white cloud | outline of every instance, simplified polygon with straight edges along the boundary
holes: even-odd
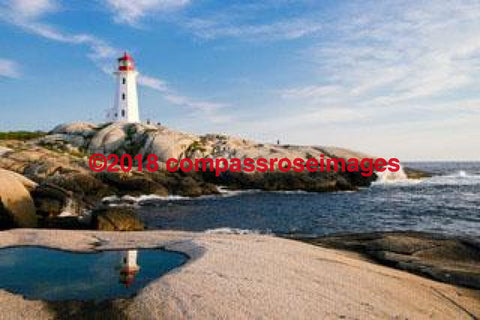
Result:
[[[18,64],[14,61],[6,59],[0,58],[0,77],[15,78],[19,78],[21,75]]]
[[[377,113],[368,113],[372,121],[379,119],[399,108],[405,111],[423,109],[441,116],[446,111],[439,107],[439,101],[447,102],[453,110],[457,105],[456,101],[466,94],[479,98],[478,83],[480,76],[480,2],[457,0],[447,4],[434,1],[410,2],[400,4],[396,2],[361,2],[361,9],[352,3],[327,31],[335,31],[335,36],[318,42],[305,52],[304,58],[317,68],[315,74],[323,81],[313,82],[302,87],[285,88],[280,95],[290,103],[320,110],[333,104],[346,105],[360,113],[367,109],[376,109]]]
[[[480,7],[479,1],[457,0],[446,2],[428,1],[372,1],[352,2],[341,6],[322,27],[318,37],[310,37],[308,46],[292,52],[292,63],[299,65],[294,76],[302,85],[292,83],[272,92],[281,99],[270,104],[261,122],[248,117],[234,125],[236,133],[257,131],[268,137],[271,142],[278,138],[292,143],[333,144],[411,159],[442,159],[441,154],[445,152],[445,144],[440,142],[448,136],[455,154],[443,155],[449,157],[474,159],[480,156],[479,150],[469,151],[479,138],[478,121],[480,114]],[[277,110],[273,114],[268,110]],[[418,135],[419,142],[414,142]]]
[[[11,0],[8,4],[12,11],[13,11],[18,15],[25,18],[25,17],[32,18],[37,18],[47,13],[53,12],[58,9],[58,3],[54,0]]]
[[[191,98],[173,93],[170,93],[164,96],[168,101],[174,104],[187,106],[204,112],[209,113],[215,112],[219,109],[224,107],[224,104],[193,100]]]
[[[114,21],[121,23],[126,23],[132,25],[136,25],[141,18],[154,12],[165,11],[169,11],[179,9],[189,4],[191,0],[138,0],[134,1],[130,0],[105,0],[106,4],[114,14]]]
[[[210,121],[216,123],[225,123],[231,121],[230,117],[224,114],[220,113],[220,110],[228,106],[226,104],[193,99],[187,96],[179,94],[167,84],[167,82],[158,78],[139,74],[138,81],[139,84],[157,91],[163,93],[163,98],[174,105],[186,107],[194,111],[194,116],[198,116],[206,118]]]
[[[293,40],[320,35],[329,19],[328,14],[321,13],[317,14],[324,6],[315,1],[265,0],[259,1],[249,0],[225,4],[221,2],[212,9],[208,6],[201,12],[196,11],[192,14],[186,14],[171,19],[200,39],[209,40],[224,38],[233,38],[255,42],[264,42]]]
[[[64,32],[54,26],[41,22],[40,19],[44,14],[53,12],[58,8],[58,4],[52,0],[12,0],[6,4],[0,4],[0,19],[17,26],[28,32],[53,41],[76,45],[83,45],[89,48],[88,56],[104,73],[111,74],[112,70],[112,61],[121,54],[122,50],[112,46],[102,39],[89,34],[72,34]],[[186,107],[194,110],[195,115],[216,123],[221,119],[226,122],[228,118],[219,114],[219,109],[227,105],[218,103],[199,100],[177,93],[175,89],[171,88],[165,80],[143,74],[139,75],[138,84],[147,87],[162,93],[164,99],[175,105]],[[0,59],[0,76],[11,77],[17,77],[20,75],[17,64],[12,61]],[[185,3],[189,2],[185,0],[171,1],[144,1],[139,2],[139,6],[146,9],[149,5],[154,5],[158,9],[177,6],[180,3]],[[126,10],[131,2],[127,1],[111,1],[120,7],[123,5]]]
[[[140,74],[138,78],[138,82],[139,84],[161,92],[166,92],[169,90],[165,81],[157,78],[148,76],[141,74]]]
[[[59,7],[58,3],[53,0],[11,0],[5,4],[0,4],[0,19],[17,26],[28,32],[54,41],[72,44],[85,45],[90,48],[89,57],[94,61],[107,58],[110,59],[116,56],[119,51],[109,45],[104,41],[94,36],[86,34],[72,34],[66,33],[51,25],[41,22],[41,19],[45,14],[55,12]]]
[[[340,93],[342,88],[334,85],[307,85],[309,86],[293,88],[286,89],[280,92],[282,97],[288,99],[299,99],[297,98],[306,99],[314,99],[331,95],[336,95]]]
[[[185,27],[197,37],[209,40],[219,38],[241,38],[253,41],[276,40],[291,40],[313,35],[319,33],[322,29],[322,23],[313,19],[303,18],[295,18],[278,21],[252,24],[247,22],[237,21],[233,21],[229,15],[224,18],[220,16],[216,16],[209,19],[203,18],[195,18],[184,22],[183,25]]]

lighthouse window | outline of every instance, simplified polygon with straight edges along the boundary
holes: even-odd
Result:
[[[122,78],[122,83],[125,84],[126,82],[126,78]]]
[[[122,96],[122,100],[125,100],[125,94],[123,92]]]
[[[125,117],[125,110],[123,110],[121,111],[122,117]]]

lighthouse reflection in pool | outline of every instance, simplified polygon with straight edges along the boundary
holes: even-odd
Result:
[[[122,257],[120,265],[120,283],[124,284],[128,288],[134,282],[136,274],[140,271],[140,266],[137,264],[138,250],[127,250],[122,252]]]
[[[54,301],[79,300],[83,301],[92,300],[98,301],[131,297],[150,283],[169,271],[183,264],[187,259],[184,254],[156,249],[148,249],[117,251],[104,251],[93,253],[76,253],[39,247],[12,247],[10,248],[0,249],[0,289],[6,290],[12,293],[23,295],[26,299]]]

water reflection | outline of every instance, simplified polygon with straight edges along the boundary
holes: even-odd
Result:
[[[92,253],[76,253],[37,247],[14,247],[10,248],[0,249],[0,288],[24,296],[29,299],[38,299],[50,301],[80,300],[84,301],[91,300],[99,301],[117,298],[126,298],[130,297],[163,274],[183,264],[186,260],[186,256],[180,253],[164,251],[157,249],[148,249],[117,251],[107,251]]]
[[[134,282],[136,274],[140,271],[140,266],[137,264],[138,250],[128,250],[122,252],[122,257],[120,265],[120,272],[119,270],[120,278],[120,283],[124,284],[127,289],[130,285]]]

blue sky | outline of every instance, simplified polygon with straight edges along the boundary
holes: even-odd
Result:
[[[116,58],[126,49],[135,57],[139,71],[140,112],[142,119],[152,119],[168,126],[196,133],[220,132],[268,142],[343,146],[383,156],[395,156],[403,160],[480,160],[480,1],[355,1],[275,0],[253,1],[173,0],[103,0],[81,1],[51,0],[7,0],[0,3],[0,130],[37,129],[47,130],[61,122],[84,121],[102,122],[106,111],[113,104],[114,82],[111,74]]]

